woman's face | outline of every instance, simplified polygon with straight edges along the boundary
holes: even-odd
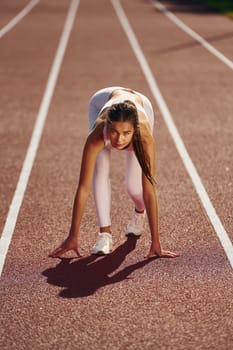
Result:
[[[132,122],[127,121],[121,122],[123,121],[120,121],[116,122],[112,122],[108,127],[109,136],[111,143],[113,147],[118,149],[121,150],[128,146],[131,143],[134,132],[134,127]]]

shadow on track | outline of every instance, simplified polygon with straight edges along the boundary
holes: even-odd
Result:
[[[201,45],[199,42],[193,40],[193,39],[188,42],[182,44],[176,45],[170,47],[157,50],[153,50],[152,52],[157,55],[160,54],[165,54],[173,52],[177,52],[183,50],[189,49]],[[206,37],[203,36],[203,37],[206,41],[210,43],[214,43],[222,40],[231,39],[233,36],[233,32],[227,32],[229,33],[225,33],[218,35]]]
[[[168,10],[174,13],[178,12],[181,13],[189,13],[208,14],[212,14],[220,12],[212,5],[208,4],[207,3],[207,2],[200,0],[170,0],[168,1],[160,0],[161,3],[166,6],[167,10]]]
[[[127,240],[110,254],[101,258],[95,255],[91,255],[72,262],[73,258],[60,258],[61,262],[56,267],[45,270],[42,274],[47,277],[47,281],[48,283],[56,286],[65,287],[59,294],[60,297],[67,298],[75,298],[88,296],[94,294],[98,289],[107,285],[119,282],[125,280],[134,271],[142,267],[155,259],[145,259],[139,262],[126,267],[112,276],[108,275],[112,273],[119,267],[129,253],[134,250],[136,246],[137,238],[132,237],[128,237]]]

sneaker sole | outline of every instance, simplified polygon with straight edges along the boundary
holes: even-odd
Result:
[[[132,232],[126,232],[125,235],[127,237],[135,237],[139,238],[141,236],[141,232],[140,234],[136,234]]]
[[[107,255],[111,253],[111,251],[107,252],[99,251],[95,251],[97,252],[91,252],[92,255],[99,255],[99,256],[103,255]]]

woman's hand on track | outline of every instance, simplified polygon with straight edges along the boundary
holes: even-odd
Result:
[[[160,249],[162,250],[159,252],[157,252],[155,248],[154,248],[152,244],[149,252],[149,253],[144,257],[148,259],[151,258],[155,257],[162,258],[175,258],[179,256],[179,255],[180,254],[169,251]]]
[[[53,258],[59,257],[65,253],[72,250],[73,251],[77,254],[78,257],[82,257],[78,250],[77,242],[69,238],[67,238],[61,245],[48,255]]]

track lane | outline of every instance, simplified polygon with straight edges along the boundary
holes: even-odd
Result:
[[[196,191],[210,221],[218,237],[227,256],[232,268],[233,268],[233,246],[227,233],[223,226],[219,217],[204,187],[201,179],[192,160],[189,155],[183,141],[175,124],[172,116],[159,88],[138,41],[119,1],[113,0],[112,2],[125,33],[141,67],[153,95],[158,104],[164,120],[165,121],[171,136],[187,171],[192,181]],[[211,52],[214,52],[216,57],[216,52],[212,48]],[[205,48],[207,47],[205,43]]]
[[[76,15],[77,9],[79,5],[79,0],[73,0],[70,5],[63,30],[48,79],[46,87],[33,130],[29,146],[27,151],[14,195],[10,207],[7,217],[6,223],[1,237],[0,246],[1,259],[0,260],[0,274],[1,274],[8,248],[11,242],[17,219],[27,186],[40,141],[46,119],[56,84],[67,45]]]
[[[232,195],[231,166],[232,152],[231,141],[233,134],[231,119],[232,103],[231,87],[233,82],[233,77],[230,69],[222,63],[217,63],[216,58],[201,47],[195,45],[181,46],[187,35],[181,31],[161,13],[155,11],[149,6],[140,5],[140,11],[149,18],[147,23],[134,19],[130,15],[130,20],[156,77],[161,90],[174,118],[178,129],[204,183],[206,189],[232,241]],[[129,3],[125,2],[125,7],[128,13],[133,10]],[[174,47],[171,51],[165,47]],[[199,60],[193,60],[194,55]],[[160,35],[153,35],[153,33],[160,33]],[[154,16],[150,17],[153,12]]]
[[[51,12],[55,6],[42,1],[24,20],[14,31],[8,33],[8,35],[0,40],[1,56],[2,60],[1,69],[1,93],[0,100],[1,106],[0,110],[1,122],[1,146],[0,155],[1,163],[0,188],[2,205],[0,209],[0,227],[2,231],[10,204],[14,193],[23,162],[30,139],[32,131],[41,100],[46,81],[55,51],[65,16],[62,11],[57,11],[51,16]],[[41,21],[51,21],[51,28],[41,28]],[[68,2],[64,1],[64,7]],[[59,7],[62,10],[62,2]],[[28,30],[29,26],[31,29],[30,33]],[[47,41],[43,40],[47,36]]]
[[[12,20],[27,4],[30,1],[26,0],[20,0],[22,1],[13,0],[10,2],[6,0],[2,0],[0,6],[1,11],[0,12],[0,30]]]
[[[186,1],[183,2],[183,7],[178,4],[180,3],[175,4],[169,1],[163,1],[150,0],[151,4],[155,7],[156,10],[160,11],[178,26],[181,30],[186,31],[192,37],[214,54],[219,55],[219,59],[227,65],[231,69],[233,69],[232,63],[233,57],[233,33],[232,20],[226,17],[224,22],[222,19],[223,15],[216,13],[210,9],[202,7],[201,5],[194,2]],[[205,20],[206,16],[200,16],[201,13],[208,15],[208,21]],[[199,9],[196,14],[195,10],[195,6]],[[220,56],[225,55],[225,58]],[[220,52],[213,52],[217,50]]]
[[[20,23],[20,21],[24,19],[24,17],[28,15],[33,8],[38,4],[40,0],[31,0],[23,9],[6,24],[1,28],[0,29],[0,39],[16,26],[16,25]]]
[[[225,348],[231,345],[232,285],[231,270],[214,233],[208,225],[190,181],[184,169],[156,106],[157,121],[159,194],[161,217],[162,243],[172,249],[180,249],[183,255],[177,260],[158,260],[144,261],[143,256],[149,245],[148,232],[138,241],[135,250],[133,242],[116,249],[124,241],[123,232],[131,211],[131,206],[124,191],[119,191],[119,186],[124,180],[122,175],[123,163],[118,153],[113,155],[113,210],[115,254],[95,260],[91,257],[77,261],[47,259],[46,254],[61,239],[68,228],[73,195],[76,187],[82,145],[87,129],[86,116],[89,97],[96,89],[108,84],[122,84],[135,87],[151,97],[150,91],[112,9],[108,1],[103,1],[102,7],[91,1],[82,2],[43,135],[39,150],[2,277],[1,294],[5,301],[0,314],[5,326],[1,330],[1,349],[27,348],[42,349],[46,348],[87,349],[131,348],[150,347],[185,349]],[[81,238],[82,251],[87,255],[96,235],[96,223],[93,206],[90,200],[82,227]],[[126,14],[143,15],[141,3],[137,2],[136,11]],[[207,242],[206,235],[213,238]],[[118,201],[123,205],[119,209]]]

